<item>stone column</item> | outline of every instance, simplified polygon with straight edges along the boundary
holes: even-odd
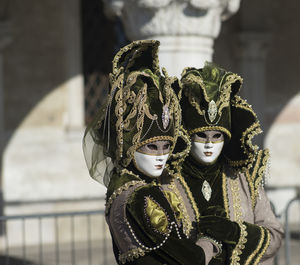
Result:
[[[65,19],[63,24],[65,27],[65,47],[67,47],[65,52],[66,60],[65,68],[66,72],[66,80],[65,87],[67,88],[66,103],[66,116],[65,125],[68,132],[75,132],[82,131],[84,124],[84,86],[82,68],[81,32],[80,17],[80,1],[69,0],[64,2],[64,6],[65,14],[71,14],[64,17]],[[81,132],[80,135],[81,138]]]
[[[102,0],[105,2],[108,14],[119,16],[123,22],[126,34],[130,40],[145,39],[156,39],[161,42],[160,51],[160,61],[162,67],[166,67],[170,75],[175,75],[179,76],[184,67],[191,66],[199,68],[203,66],[204,62],[212,60],[214,39],[219,35],[222,20],[226,19],[236,12],[239,8],[240,0],[148,0]]]
[[[250,104],[252,104],[254,109],[257,114],[263,128],[264,126],[265,95],[265,86],[266,84],[265,79],[266,75],[265,66],[266,57],[268,49],[267,50],[270,37],[268,33],[254,32],[250,32],[244,31],[239,34],[239,44],[238,53],[237,53],[241,71],[244,81],[243,89],[241,91],[242,96],[248,100]],[[264,136],[260,135],[256,137],[255,141],[262,146],[263,144],[263,137]]]
[[[0,20],[0,216],[3,215],[4,211],[4,202],[3,198],[2,181],[2,160],[4,148],[5,131],[4,124],[4,85],[3,64],[3,57],[2,53],[4,49],[8,46],[12,39],[11,36],[11,26],[9,22],[5,21],[1,22]],[[1,225],[0,230],[0,235],[1,235],[3,231],[2,230],[3,227]]]

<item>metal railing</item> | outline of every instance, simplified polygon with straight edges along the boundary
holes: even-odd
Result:
[[[289,201],[285,209],[284,214],[285,220],[284,224],[285,232],[285,259],[286,265],[291,265],[291,233],[289,215],[291,206],[297,201],[299,201],[300,203],[300,199],[299,195]],[[298,234],[300,234],[300,228],[299,226]],[[298,252],[300,249],[300,242],[299,244],[299,248]]]
[[[19,264],[34,265],[71,265],[116,264],[113,257],[110,234],[105,221],[104,210],[97,210],[93,211],[83,211],[26,215],[0,216],[0,226],[5,233],[0,238],[0,265],[15,265]],[[300,247],[300,240],[292,241],[290,222],[290,208],[296,201],[300,201],[300,197],[298,196],[289,201],[283,213],[278,218],[284,218],[285,235],[284,242],[284,247],[274,261],[274,265],[293,265],[298,263],[292,262],[291,254],[295,255],[295,244]],[[293,253],[291,243],[293,242],[294,246]],[[295,232],[300,233],[300,228]]]
[[[110,237],[107,226],[104,219],[104,210],[98,210],[94,211],[88,211],[26,215],[4,216],[0,216],[0,224],[5,232],[1,239],[2,247],[0,244],[0,265],[28,264],[41,265],[62,265],[73,264],[71,265],[115,264],[112,254],[112,250]]]

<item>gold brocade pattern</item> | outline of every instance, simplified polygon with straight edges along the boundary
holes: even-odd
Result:
[[[222,178],[222,188],[223,192],[224,206],[226,213],[228,219],[230,217],[229,212],[229,202],[227,190],[227,183],[226,179],[227,179],[226,175],[223,171]]]
[[[134,248],[136,249],[132,249],[125,253],[121,254],[119,254],[119,259],[122,264],[125,264],[127,262],[133,261],[138,258],[145,255],[145,251],[141,248]]]
[[[143,139],[147,139],[151,130],[152,125],[156,125],[161,132],[161,135],[171,135],[172,139],[171,153],[174,148],[180,125],[181,110],[177,96],[172,86],[177,82],[177,77],[169,77],[165,69],[163,71],[165,77],[161,76],[158,58],[158,50],[159,42],[155,40],[144,40],[142,41],[135,41],[121,49],[116,55],[113,60],[113,72],[109,75],[110,86],[109,101],[107,113],[110,114],[110,106],[114,105],[114,114],[116,118],[115,124],[116,142],[116,149],[111,152],[115,152],[117,164],[123,167],[127,167],[132,160],[138,144],[143,142]],[[151,113],[151,103],[149,100],[152,88],[158,93],[157,99],[157,103],[162,105],[164,111],[160,116],[159,113]],[[144,53],[150,50],[152,51],[152,61],[148,68],[141,67],[139,68],[135,64],[140,57],[145,56]],[[151,83],[144,83],[140,88],[142,81],[140,79],[146,80]],[[149,129],[145,130],[145,126],[150,119]],[[127,142],[128,133],[130,136],[130,142]],[[163,130],[158,122],[162,122]],[[123,144],[126,139],[126,145]]]
[[[258,152],[253,171],[250,176],[250,173],[248,169],[245,172],[246,176],[250,190],[252,205],[253,210],[256,204],[259,191],[259,188],[262,183],[267,165],[269,157],[269,150],[265,149],[267,150],[261,150]]]
[[[246,169],[245,174],[248,181],[248,185],[250,190],[251,201],[252,209],[253,209],[255,205],[255,201],[254,186],[253,180],[252,180],[248,169],[247,171]]]
[[[169,224],[168,220],[167,215],[161,206],[152,199],[150,197],[146,197],[145,200],[146,200],[145,211],[149,219],[149,221],[151,225],[154,229],[160,233],[167,234],[168,230],[168,226]]]
[[[260,253],[257,257],[256,261],[255,259],[254,265],[257,265],[266,251],[270,244],[270,232],[266,229],[265,229],[266,231],[266,235],[267,233],[266,237],[267,237],[265,246],[264,247]]]
[[[200,214],[197,205],[193,196],[190,190],[190,189],[184,179],[181,174],[178,174],[177,178],[183,186],[187,196],[191,204],[193,210],[195,214],[196,222],[199,223],[200,219]]]
[[[176,219],[178,220],[181,220],[183,224],[183,229],[184,233],[188,238],[192,229],[192,223],[188,214],[182,198],[179,191],[176,186],[173,180],[172,180],[170,184],[167,186],[170,188],[177,199],[177,201],[175,201],[178,211],[179,209],[180,215],[179,213],[180,218],[177,217],[177,213],[176,215]],[[175,213],[176,213],[175,209],[173,208],[174,200],[172,195],[172,197],[168,196],[168,200],[171,199],[171,202],[169,201],[170,202]],[[172,194],[172,192],[168,191],[163,191],[171,194]]]
[[[248,258],[245,264],[245,265],[249,265],[252,260],[255,256],[256,255],[257,255],[263,244],[265,237],[265,232],[263,228],[261,227],[259,227],[261,233],[261,237],[257,247],[254,251]]]
[[[237,74],[231,73],[225,77],[225,83],[223,84],[222,85],[223,81],[220,82],[220,88],[219,86],[220,95],[217,100],[216,105],[218,107],[218,111],[219,115],[221,115],[223,108],[228,106],[230,102],[230,99],[231,85],[237,81],[240,81],[241,85],[243,83],[243,79],[239,76]],[[203,95],[205,99],[208,104],[211,100],[211,99],[207,94],[203,80],[203,77],[193,75],[189,75],[185,77],[185,82],[188,83],[194,83],[199,84],[202,89]],[[197,99],[192,95],[191,91],[190,91],[185,94],[188,96],[191,105],[195,107],[199,115],[204,115],[204,112],[201,110],[200,105]],[[185,75],[185,73],[182,74]]]
[[[263,182],[266,172],[268,164],[268,163],[270,156],[268,148],[263,151],[262,157],[263,156],[261,164],[258,170],[258,178],[257,176],[255,180],[255,184],[256,198],[257,196],[259,191],[259,187]]]
[[[247,241],[247,236],[248,234],[246,230],[246,226],[242,223],[242,219],[241,202],[239,195],[239,185],[238,178],[234,179],[230,179],[230,184],[232,193],[233,201],[234,219],[238,224],[240,228],[240,236],[239,240],[232,253],[230,265],[240,265],[240,256],[242,253],[242,249],[244,249]]]
[[[237,81],[241,81],[240,82],[242,86],[243,80],[240,76],[236,75],[238,74],[233,74],[233,73],[225,77],[225,82],[220,89],[221,93],[220,96],[217,101],[216,104],[218,107],[218,112],[220,116],[221,116],[223,108],[228,106],[230,103],[230,97],[231,89],[231,85]],[[222,84],[223,80],[221,83]]]

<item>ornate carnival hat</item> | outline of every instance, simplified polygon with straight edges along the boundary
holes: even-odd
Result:
[[[212,63],[205,63],[203,69],[187,68],[182,72],[181,84],[183,89],[181,103],[183,124],[187,130],[189,135],[208,130],[217,130],[221,131],[225,134],[226,142],[223,153],[228,162],[233,168],[250,167],[256,158],[258,151],[258,146],[252,144],[252,138],[261,131],[260,125],[256,115],[251,106],[246,101],[237,95],[243,83],[243,79],[238,75],[223,69]]]
[[[108,174],[107,170],[114,168],[121,169],[128,166],[132,160],[136,150],[143,145],[156,140],[169,140],[172,144],[171,151],[174,149],[179,130],[181,114],[178,99],[173,88],[180,86],[176,77],[170,78],[163,68],[164,76],[160,72],[158,61],[158,50],[159,42],[152,40],[134,41],[120,50],[113,59],[113,69],[110,75],[110,89],[106,104],[102,107],[92,123],[86,130],[84,138],[83,145],[86,160],[90,174],[93,178],[108,185],[108,180],[104,179]]]

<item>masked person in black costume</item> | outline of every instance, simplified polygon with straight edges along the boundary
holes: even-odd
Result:
[[[84,152],[90,175],[107,186],[106,219],[109,226],[112,238],[115,257],[118,264],[195,264],[204,265],[214,256],[220,254],[221,246],[212,236],[200,236],[195,233],[196,219],[184,188],[179,181],[180,166],[190,148],[190,143],[188,138],[180,127],[181,113],[179,102],[174,90],[179,91],[179,86],[177,78],[168,77],[167,73],[161,74],[158,63],[158,41],[145,40],[134,42],[123,48],[117,53],[113,61],[113,70],[110,76],[110,89],[107,101],[86,130],[83,143]]]
[[[272,264],[272,261],[280,246],[283,233],[282,227],[275,217],[272,211],[264,190],[263,182],[269,154],[267,150],[263,150],[252,144],[252,138],[261,131],[258,119],[251,106],[238,95],[242,82],[242,78],[211,63],[206,63],[203,69],[187,68],[182,73],[181,84],[183,89],[181,102],[183,124],[191,140],[191,152],[183,163],[181,181],[185,186],[191,204],[197,213],[198,233],[210,236],[222,242],[223,246],[221,254],[212,258],[209,264]]]

